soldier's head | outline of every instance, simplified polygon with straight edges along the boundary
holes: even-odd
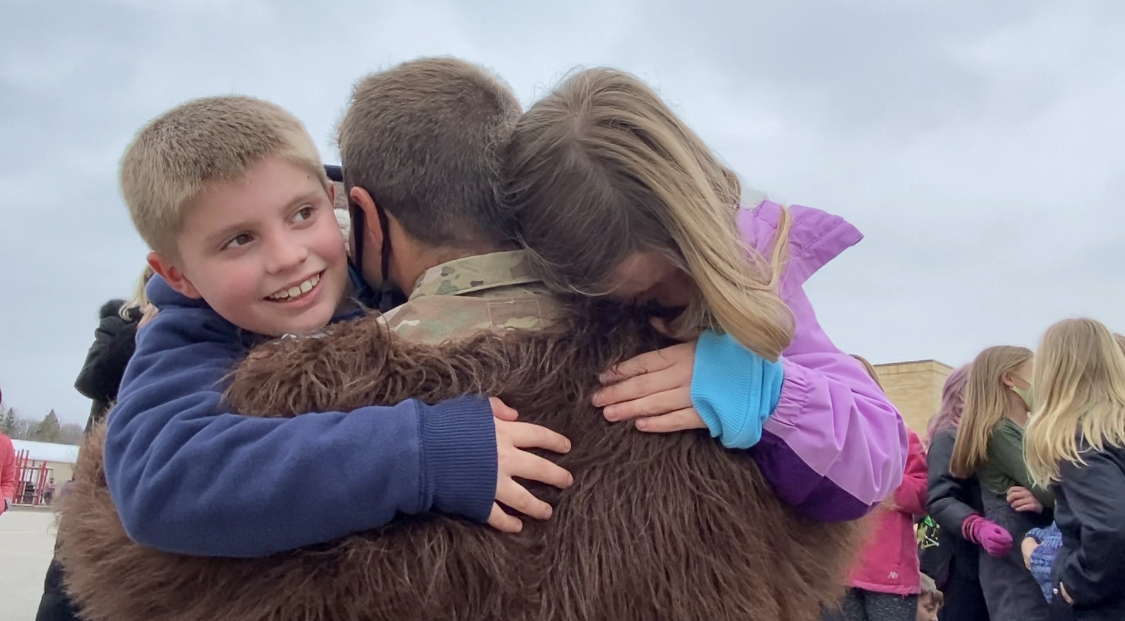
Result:
[[[457,59],[429,58],[408,62],[359,80],[337,133],[343,174],[353,219],[351,248],[365,280],[376,287],[388,280],[408,293],[423,270],[451,259],[509,248],[507,224],[500,206],[500,158],[503,147],[522,110],[516,97],[500,79],[481,67]]]

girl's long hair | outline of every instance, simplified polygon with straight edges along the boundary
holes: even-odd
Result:
[[[1025,433],[1025,455],[1029,470],[1036,484],[1044,487],[1053,481],[1058,481],[1060,462],[1084,463],[1080,453],[1079,435],[1092,450],[1101,451],[1108,445],[1125,447],[1125,353],[1123,347],[1103,324],[1093,319],[1068,319],[1052,325],[1044,335],[1038,351],[1033,386],[1033,402],[1037,406]]]
[[[926,448],[931,444],[936,433],[947,429],[956,430],[960,426],[965,400],[965,389],[969,374],[970,365],[965,365],[954,370],[947,378],[943,386],[941,408],[932,418],[928,424],[925,442]]]
[[[135,287],[133,295],[130,299],[123,304],[118,312],[119,316],[127,321],[134,321],[140,316],[137,315],[138,309],[143,310],[144,306],[148,304],[148,299],[145,292],[146,286],[154,274],[153,268],[146,265],[139,278]]]
[[[516,126],[505,157],[506,203],[517,225],[514,234],[524,245],[545,282],[556,289],[591,295],[607,295],[613,272],[628,257],[639,252],[658,251],[694,279],[697,289],[690,304],[672,325],[678,336],[687,338],[707,329],[722,330],[767,359],[776,359],[792,338],[794,318],[777,293],[788,243],[789,215],[785,209],[767,260],[742,242],[736,222],[741,190],[739,180],[648,86],[632,75],[611,69],[592,69],[575,73],[529,109]]]
[[[1005,418],[1008,407],[1010,390],[1002,379],[1033,358],[1033,352],[1027,348],[1015,346],[995,346],[983,350],[971,364],[966,385],[964,408],[950,463],[950,473],[957,478],[969,478],[986,462],[988,444],[995,427]]]

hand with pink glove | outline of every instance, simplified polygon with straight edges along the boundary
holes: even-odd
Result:
[[[973,515],[964,520],[962,527],[962,533],[965,539],[981,546],[990,556],[999,557],[1006,555],[1012,549],[1013,539],[1010,533],[1004,528],[989,520],[978,515]]]

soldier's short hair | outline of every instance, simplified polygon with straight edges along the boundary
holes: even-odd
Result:
[[[338,128],[338,142],[347,189],[358,186],[369,192],[376,203],[400,222],[408,234],[430,246],[458,246],[503,241],[507,222],[500,207],[500,154],[521,112],[519,101],[504,82],[482,67],[452,58],[428,58],[407,62],[364,78],[355,85],[349,106]]]

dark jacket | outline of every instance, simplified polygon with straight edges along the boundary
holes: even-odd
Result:
[[[932,576],[940,585],[946,579],[953,566],[961,574],[974,579],[978,574],[979,557],[977,545],[962,538],[962,524],[970,515],[982,515],[980,488],[976,478],[960,479],[950,474],[950,464],[956,433],[951,429],[936,432],[927,454],[929,488],[928,493],[927,510],[932,519],[940,525],[941,529],[938,546],[934,549],[938,559],[929,559],[926,569],[941,575]]]
[[[1125,447],[1108,447],[1104,452],[1082,451],[1083,464],[1063,462],[1060,467],[1060,481],[1056,486],[1056,522],[1062,536],[1063,545],[1055,564],[1055,586],[1061,580],[1074,603],[1074,618],[1078,620],[1125,619],[1125,487]]]
[[[126,365],[134,353],[137,325],[141,317],[140,309],[130,309],[128,321],[118,314],[124,302],[120,300],[111,300],[102,306],[99,313],[100,322],[95,332],[94,342],[89,349],[85,362],[75,382],[75,388],[82,394],[93,401],[90,416],[87,425],[87,431],[96,423],[103,420],[108,409],[115,399]]]
[[[392,406],[367,406],[351,412],[326,412],[292,418],[238,416],[224,411],[222,395],[230,371],[244,359],[252,342],[263,340],[229,323],[203,301],[184,297],[155,275],[145,290],[159,312],[139,333],[136,352],[127,368],[106,434],[104,475],[127,534],[140,545],[183,554],[244,557],[262,556],[327,541],[387,524],[398,513],[446,512],[485,522],[493,504],[497,474],[495,426],[489,401],[483,396],[462,397],[430,406],[411,399]]]

